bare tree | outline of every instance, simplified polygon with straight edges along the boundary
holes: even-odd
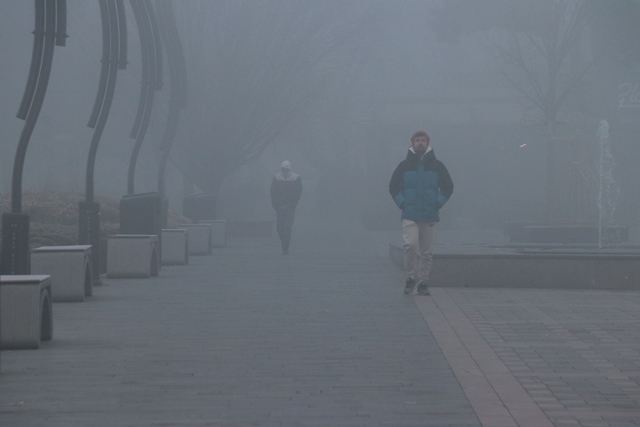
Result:
[[[592,59],[586,59],[586,31],[590,16],[589,9],[584,2],[575,0],[544,0],[533,2],[525,2],[520,9],[506,20],[502,39],[494,44],[505,64],[503,71],[505,78],[530,102],[530,108],[523,118],[523,125],[537,125],[543,129],[547,151],[547,212],[549,219],[560,219],[562,210],[563,200],[571,200],[557,190],[564,187],[558,183],[557,146],[568,138],[558,137],[557,131],[560,126],[565,127],[570,121],[567,114],[561,117],[561,112],[570,96],[574,95],[593,64]],[[576,127],[569,132],[581,132]],[[590,186],[590,182],[583,182],[584,186]],[[580,188],[575,191],[582,193],[584,189]]]
[[[177,8],[180,30],[185,42],[185,54],[189,72],[190,99],[179,134],[178,162],[185,173],[204,191],[217,193],[224,179],[238,167],[258,157],[267,146],[298,121],[318,102],[340,57],[336,52],[358,29],[358,10],[366,6],[353,2],[330,1],[312,2],[294,0],[250,1],[206,1],[184,2]]]
[[[524,113],[522,125],[542,128],[547,151],[546,169],[547,175],[547,210],[550,220],[558,210],[556,205],[560,199],[554,190],[558,187],[556,165],[558,143],[568,139],[558,137],[557,130],[576,120],[569,120],[570,111],[563,113],[570,98],[578,93],[580,86],[593,63],[588,47],[587,31],[593,12],[593,5],[581,0],[493,0],[478,2],[463,0],[453,0],[434,10],[435,16],[443,19],[434,19],[434,28],[443,41],[456,41],[461,34],[490,30],[492,44],[503,64],[502,70],[505,78],[529,103]]]

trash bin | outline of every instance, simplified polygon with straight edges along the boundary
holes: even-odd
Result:
[[[157,192],[150,192],[123,196],[120,202],[120,234],[134,234],[155,235],[160,236],[161,232],[162,204],[162,196]]]
[[[197,222],[203,220],[216,220],[216,199],[214,193],[199,193],[184,197],[183,202],[183,215],[194,222]]]

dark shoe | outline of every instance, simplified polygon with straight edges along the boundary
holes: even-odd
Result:
[[[406,282],[404,290],[404,294],[411,294],[413,291],[415,287],[415,283],[414,279],[409,279],[411,278],[407,279],[406,278]]]
[[[427,283],[421,282],[418,286],[418,294],[421,295],[430,295],[430,292],[426,284]]]

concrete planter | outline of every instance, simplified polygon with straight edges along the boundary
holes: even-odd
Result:
[[[51,340],[53,335],[53,323],[51,293],[51,280],[49,275],[2,275],[0,279],[0,349],[36,349],[40,347],[41,342]]]
[[[121,234],[108,237],[107,248],[108,253],[107,266],[107,278],[147,278],[151,276],[157,276],[159,271],[160,262],[158,254],[158,236],[154,235],[119,235]]]
[[[212,230],[211,225],[204,223],[200,223],[196,224],[181,224],[179,227],[187,230],[188,234],[188,251],[189,255],[210,255],[212,252]]]
[[[68,246],[47,246],[34,249],[31,253],[31,274],[46,274],[51,276],[52,286],[52,302],[82,302],[87,297],[92,295],[92,278],[91,245],[72,245]]]
[[[183,265],[188,264],[189,260],[188,233],[187,229],[162,229],[162,251],[161,260],[163,265]]]
[[[213,248],[219,248],[226,247],[227,239],[226,225],[227,221],[225,220],[204,220],[199,222],[201,223],[210,225],[211,229],[211,239]]]

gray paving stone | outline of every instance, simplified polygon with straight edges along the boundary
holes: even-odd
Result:
[[[640,386],[640,366],[635,358],[640,345],[640,292],[592,291],[489,289],[472,290],[466,289],[448,289],[447,293],[468,317],[472,318],[479,334],[488,337],[486,341],[545,413],[557,425],[635,425],[640,419],[640,398],[635,389]],[[504,342],[496,345],[493,332],[500,334]],[[522,369],[522,362],[526,363],[529,371]]]
[[[3,351],[0,375],[0,424],[4,426],[227,426],[479,426],[479,421],[412,299],[401,294],[402,282],[394,266],[377,252],[372,240],[362,231],[346,228],[335,233],[298,231],[289,257],[280,256],[276,239],[235,239],[209,257],[192,257],[188,266],[163,267],[158,278],[109,280],[83,304],[54,304],[55,337],[52,342],[35,351]]]

